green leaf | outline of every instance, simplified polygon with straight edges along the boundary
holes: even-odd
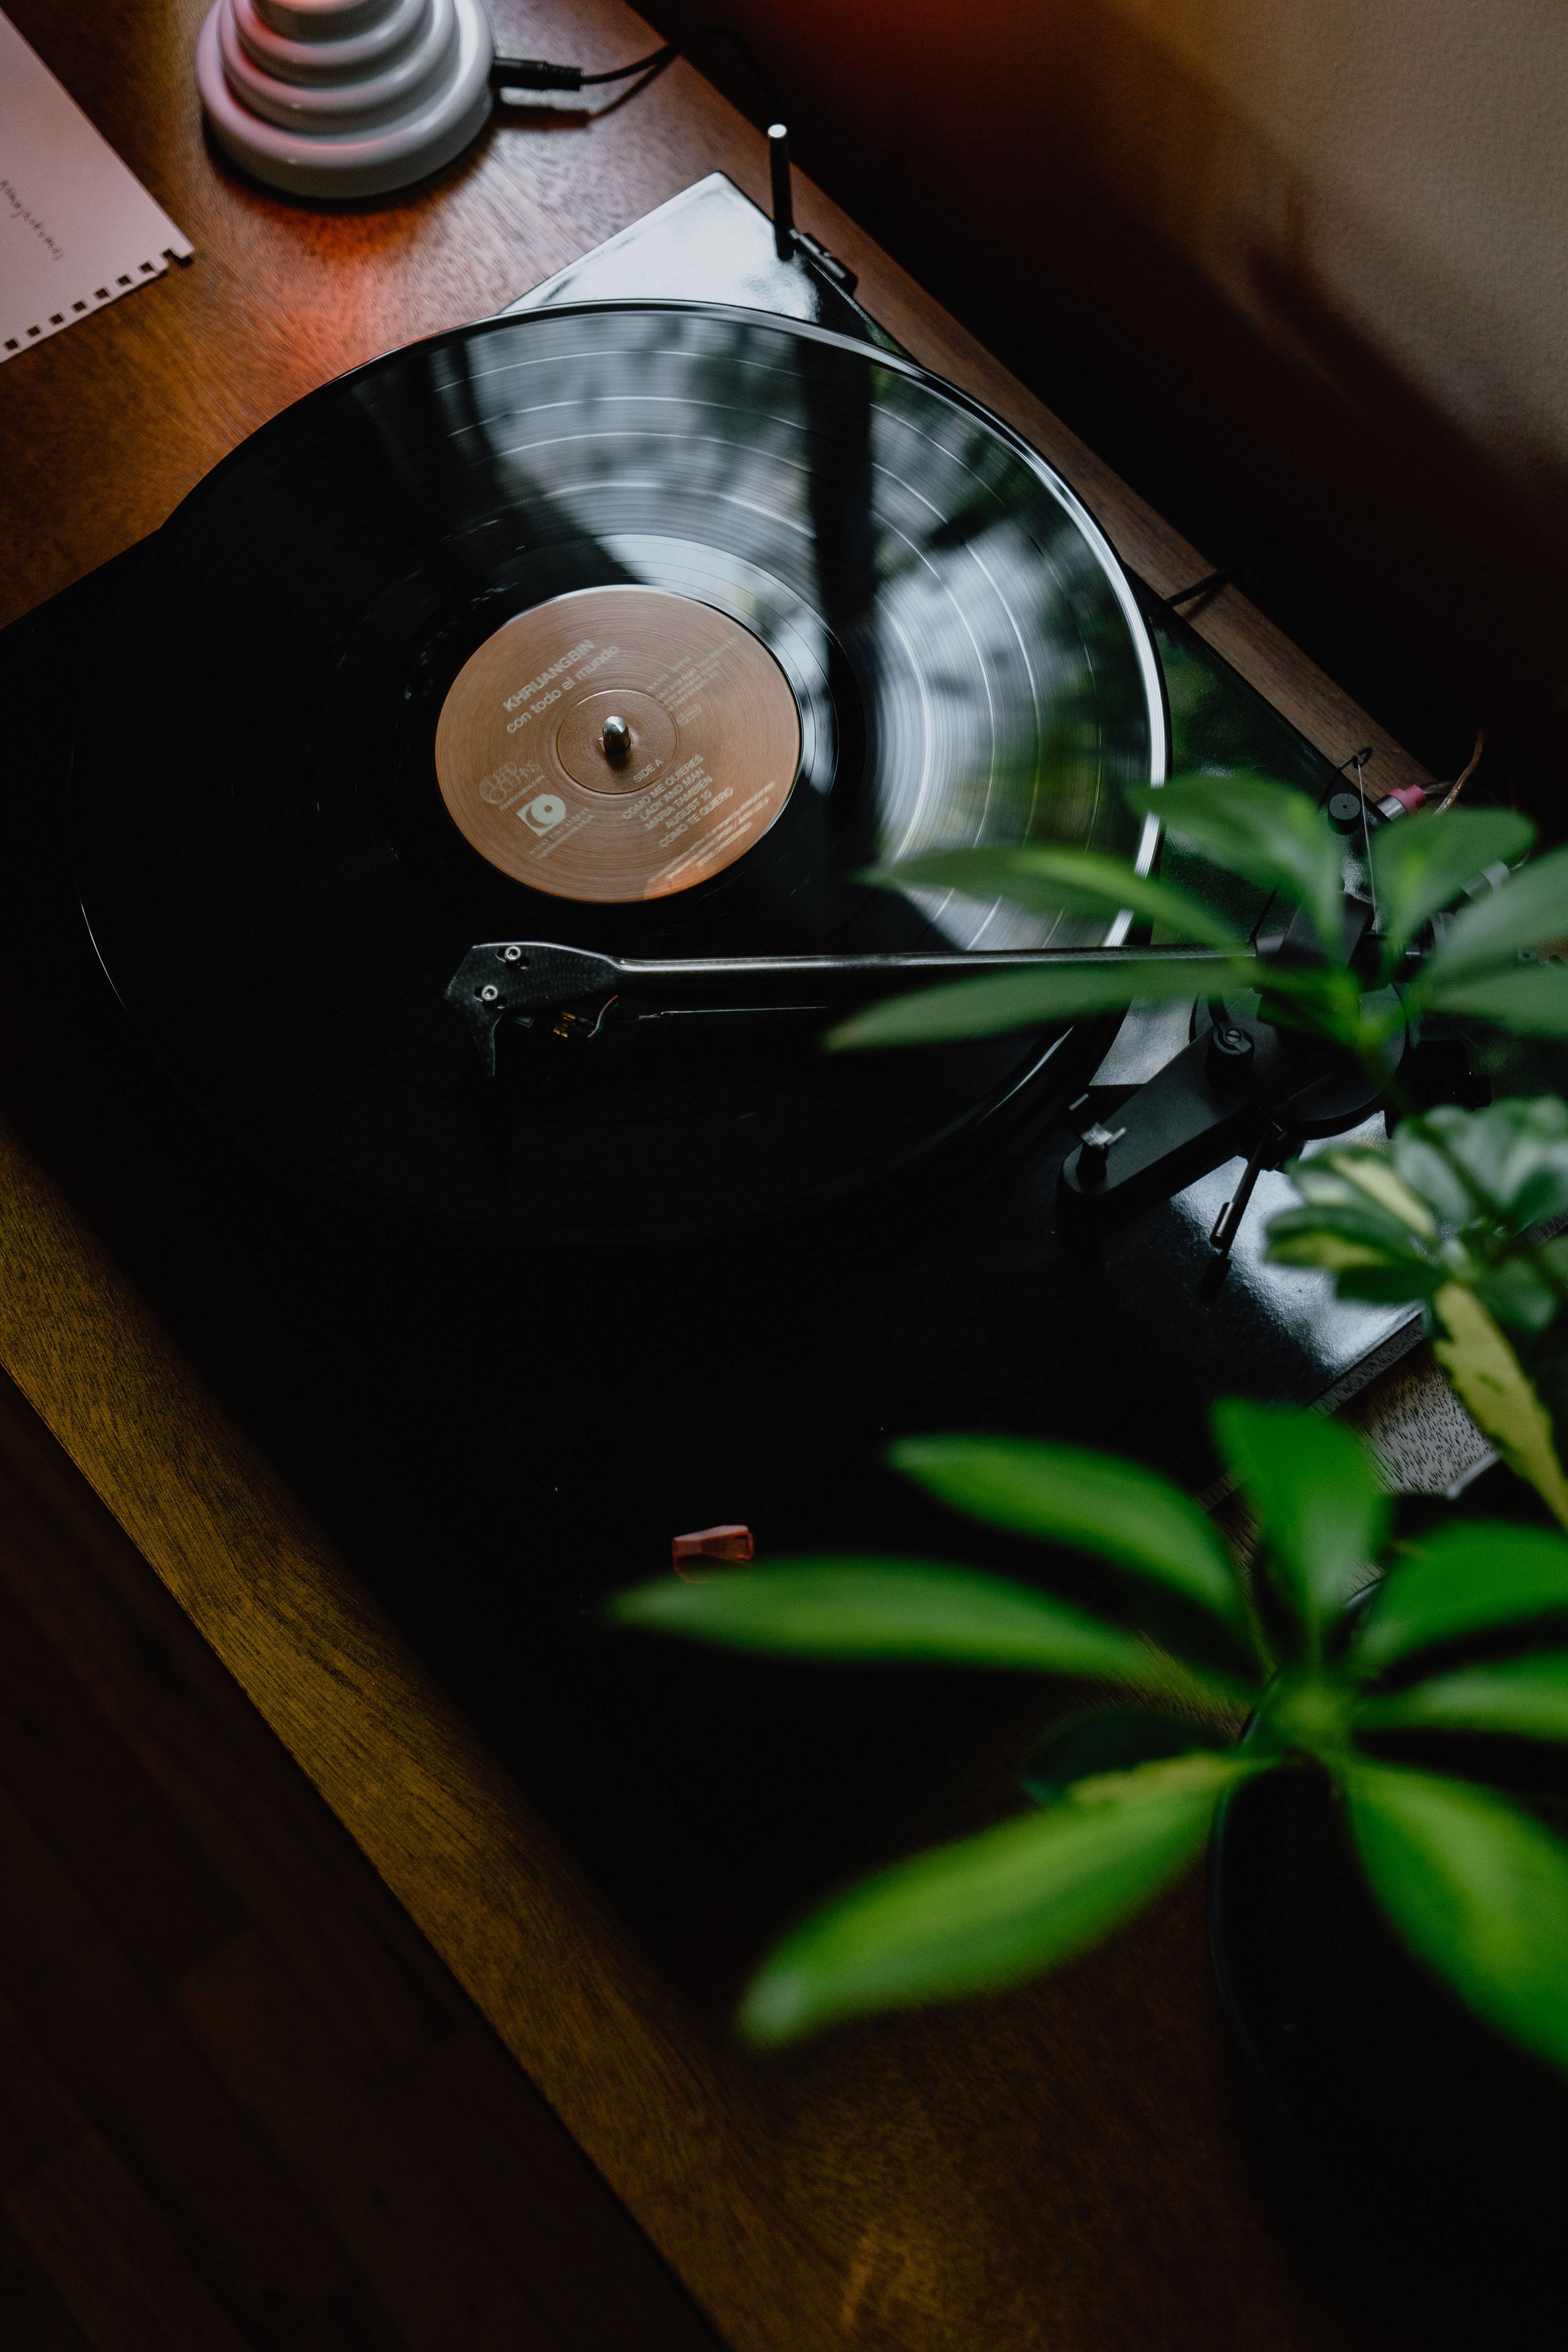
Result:
[[[1285,1164],[1284,1170],[1298,1192],[1308,1203],[1335,1207],[1365,1206],[1366,1196],[1344,1177],[1339,1174],[1326,1158],[1320,1155],[1311,1159],[1292,1160]]]
[[[1435,1292],[1433,1306],[1448,1336],[1434,1340],[1434,1350],[1461,1401],[1511,1468],[1532,1486],[1561,1522],[1568,1525],[1568,1484],[1557,1457],[1549,1415],[1503,1332],[1473,1290],[1450,1281]]]
[[[1368,1268],[1389,1269],[1400,1262],[1382,1241],[1371,1242],[1326,1221],[1323,1213],[1304,1209],[1283,1213],[1270,1223],[1268,1258],[1272,1262],[1289,1265],[1314,1267],[1337,1274],[1349,1269]]]
[[[1441,1729],[1514,1736],[1547,1740],[1568,1740],[1568,1651],[1562,1650],[1467,1667],[1429,1679],[1397,1696],[1368,1701],[1356,1714],[1357,1727],[1371,1729]]]
[[[1513,965],[1521,950],[1544,950],[1568,939],[1568,849],[1565,845],[1534,860],[1496,889],[1484,890],[1458,915],[1426,963],[1421,977],[1422,995],[1429,1003],[1427,990]]]
[[[1032,1749],[1020,1776],[1020,1785],[1038,1804],[1053,1804],[1064,1797],[1074,1782],[1122,1773],[1151,1762],[1226,1748],[1229,1743],[1206,1734],[1190,1717],[1123,1706],[1085,1711],[1062,1719],[1047,1731]]]
[[[1223,867],[1260,886],[1280,890],[1306,910],[1331,961],[1343,962],[1343,845],[1319,809],[1303,792],[1254,774],[1238,772],[1224,775],[1188,774],[1156,789],[1139,787],[1127,793],[1129,803],[1143,814],[1152,814],[1172,835]]]
[[[1340,1146],[1291,1163],[1286,1171],[1306,1200],[1349,1203],[1358,1198],[1372,1202],[1408,1231],[1429,1240],[1436,1233],[1436,1221],[1427,1202],[1404,1180],[1388,1148]]]
[[[1375,1893],[1411,1949],[1494,2029],[1553,2063],[1568,2068],[1568,1849],[1531,1814],[1469,1783],[1416,1772],[1357,1764],[1344,1774],[1350,1817],[1358,1853]]]
[[[1375,1056],[1386,1078],[1393,1076],[1388,1045],[1396,1030],[1405,1026],[1402,1011],[1391,1021],[1385,1018],[1381,998],[1363,996],[1357,977],[1344,966],[1287,965],[1270,964],[1268,984],[1260,1000],[1260,1016],[1270,1023],[1325,1039],[1342,1046],[1364,1063],[1368,1055]],[[1392,1003],[1397,992],[1388,991],[1385,995]]]
[[[1342,1298],[1382,1305],[1429,1303],[1442,1279],[1440,1274],[1412,1260],[1383,1265],[1364,1265],[1343,1267],[1336,1275],[1336,1293]]]
[[[1385,1234],[1365,1233],[1364,1223],[1354,1211],[1305,1208],[1282,1213],[1269,1223],[1268,1260],[1275,1264],[1322,1268],[1334,1273],[1339,1295],[1394,1303],[1428,1299],[1448,1277],[1447,1270],[1408,1249],[1396,1249]]]
[[[1385,1577],[1361,1620],[1351,1645],[1351,1662],[1357,1674],[1375,1674],[1425,1648],[1568,1611],[1568,1541],[1550,1530],[1478,1518],[1450,1523],[1403,1555]]]
[[[1177,1591],[1245,1634],[1247,1620],[1234,1564],[1217,1529],[1196,1504],[1166,1480],[1119,1456],[1026,1440],[967,1437],[904,1439],[888,1450],[892,1464],[948,1506],[991,1525],[1092,1552]]]
[[[1035,970],[994,972],[890,998],[859,1011],[828,1033],[823,1043],[831,1051],[927,1044],[1042,1027],[1125,1006],[1135,998],[1165,1001],[1194,997],[1207,991],[1222,995],[1260,988],[1267,975],[1249,959],[1229,965],[1191,962],[1179,957],[1153,955],[1096,963],[1064,961]]]
[[[1099,1939],[1200,1853],[1219,1792],[1257,1767],[1237,1757],[1199,1756],[1146,1769],[1154,1777],[1118,1775],[1124,1786],[1098,1802],[1063,1802],[895,1864],[842,1896],[790,1935],[765,1962],[741,2005],[740,2027],[754,2043],[777,2044],[852,2014],[1001,1987],[1057,1963]]]
[[[1412,1183],[1416,1181],[1417,1164],[1413,1156],[1424,1150],[1448,1155],[1440,1175],[1421,1166],[1421,1181],[1458,1189],[1455,1207],[1438,1212],[1462,1224],[1479,1213],[1478,1195],[1521,1229],[1549,1213],[1559,1185],[1568,1180],[1568,1105],[1557,1097],[1505,1097],[1482,1109],[1468,1112],[1445,1105],[1403,1123],[1396,1132],[1394,1149],[1402,1172],[1409,1162]],[[1457,1160],[1474,1190],[1467,1189],[1450,1163]]]
[[[1476,1296],[1498,1322],[1531,1333],[1543,1331],[1556,1316],[1561,1303],[1559,1297],[1525,1257],[1513,1257],[1503,1262],[1471,1285]]]
[[[1513,864],[1528,854],[1537,829],[1528,818],[1502,810],[1455,810],[1439,815],[1435,812],[1422,813],[1377,828],[1370,840],[1369,857],[1384,940],[1392,955],[1397,955],[1433,915],[1451,904],[1463,889],[1496,863]]]
[[[1456,1226],[1463,1226],[1475,1213],[1475,1201],[1419,1118],[1401,1119],[1390,1140],[1390,1152],[1400,1179],[1427,1205],[1440,1222]]]
[[[1139,877],[1126,862],[1092,851],[1033,845],[1009,848],[965,848],[927,852],[861,876],[862,880],[880,887],[953,889],[977,899],[1000,898],[1040,913],[1078,912],[1113,916],[1125,908],[1140,918],[1165,925],[1176,939],[1247,952],[1233,927],[1188,893],[1155,877]]]
[[[852,1558],[786,1561],[698,1585],[667,1579],[622,1593],[610,1603],[610,1615],[622,1623],[733,1648],[841,1661],[941,1662],[1104,1680],[1150,1691],[1190,1690],[1201,1677],[1140,1638],[1026,1586],[970,1570],[915,1561]]]
[[[1531,1227],[1568,1213],[1568,1147],[1560,1146],[1549,1155],[1543,1155],[1542,1162],[1515,1194],[1510,1207],[1510,1223],[1516,1232],[1528,1232]]]
[[[1338,1423],[1310,1412],[1230,1398],[1216,1405],[1213,1421],[1217,1443],[1250,1501],[1281,1584],[1308,1633],[1310,1649],[1316,1653],[1324,1623],[1338,1618],[1352,1594],[1365,1581],[1369,1566],[1385,1540],[1392,1506],[1369,1456],[1354,1436]]]
[[[1510,970],[1445,981],[1428,969],[1418,981],[1421,1009],[1473,1018],[1521,1035],[1568,1036],[1568,966],[1559,962],[1515,963]]]
[[[1420,1244],[1437,1239],[1437,1223],[1427,1202],[1403,1180],[1386,1150],[1365,1147],[1343,1147],[1291,1163],[1287,1171],[1308,1204],[1281,1213],[1270,1222],[1268,1255],[1273,1263],[1317,1266],[1334,1273],[1339,1296],[1390,1303],[1429,1299],[1448,1276],[1449,1268]]]
[[[1344,1257],[1343,1263],[1405,1262],[1428,1266],[1434,1263],[1413,1244],[1410,1230],[1364,1196],[1335,1205],[1323,1202],[1281,1212],[1270,1222],[1270,1243],[1317,1233],[1357,1244],[1361,1255]],[[1311,1259],[1300,1258],[1282,1262],[1310,1263]]]

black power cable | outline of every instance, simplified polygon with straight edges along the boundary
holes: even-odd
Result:
[[[630,65],[593,74],[580,68],[541,60],[497,57],[489,71],[490,85],[494,89],[577,90],[658,73],[697,42],[712,37],[729,41],[745,62],[773,114],[779,111],[777,92],[745,38],[729,26],[714,25],[703,27],[665,45]]]
[[[695,43],[710,37],[728,40],[739,53],[766,98],[770,112],[779,112],[775,89],[744,37],[727,26],[708,26],[666,44],[630,65],[596,73],[550,61],[498,57],[491,62],[489,83],[494,90],[577,90],[657,74]],[[857,281],[854,273],[812,236],[793,226],[787,130],[776,121],[768,131],[773,196],[775,243],[780,259],[799,258],[845,297],[852,297]]]

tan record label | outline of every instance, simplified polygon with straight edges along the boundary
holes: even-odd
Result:
[[[582,901],[618,902],[657,898],[689,887],[732,864],[768,829],[789,797],[800,752],[800,722],[792,691],[770,653],[741,625],[700,601],[632,585],[573,592],[514,617],[473,654],[449,689],[438,725],[434,756],[444,804],[468,842],[500,871],[541,891]]]

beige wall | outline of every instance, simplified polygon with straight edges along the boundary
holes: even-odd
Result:
[[[1388,617],[1558,772],[1568,719],[1568,592],[1557,578],[1568,543],[1568,0],[723,0],[779,75],[808,167],[891,242],[957,260],[986,295],[1044,304],[1063,340],[1160,412],[1186,452],[1316,563],[1354,572],[1366,608]]]

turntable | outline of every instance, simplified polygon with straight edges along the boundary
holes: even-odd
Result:
[[[594,1793],[667,1704],[591,1622],[597,1595],[659,1565],[678,1529],[742,1521],[771,1549],[947,1540],[877,1468],[883,1436],[914,1427],[1014,1428],[1131,1447],[1202,1486],[1207,1401],[1221,1388],[1324,1402],[1351,1391],[1416,1336],[1410,1310],[1341,1305],[1312,1274],[1264,1265],[1259,1234],[1286,1181],[1264,1171],[1217,1287],[1209,1236],[1242,1171],[1227,1160],[1090,1243],[1058,1213],[1071,1100],[1113,1107],[1185,1044],[1187,1013],[882,1057],[823,1056],[824,966],[1041,954],[1105,944],[1103,924],[858,883],[870,862],[929,845],[1045,836],[1155,856],[1121,790],[1181,764],[1250,763],[1329,796],[1343,779],[1124,569],[1080,501],[1013,432],[902,357],[817,263],[779,260],[768,220],[716,174],[497,319],[378,361],[292,408],[235,453],[141,551],[68,674],[78,677],[74,785],[29,799],[39,834],[9,870],[55,877],[14,908],[46,1055],[71,1071],[77,1176],[162,1309],[498,1747],[543,1779],[628,1902],[677,1905],[712,1830],[666,1795],[697,1772],[682,1741],[743,1748],[764,1777],[773,1731],[729,1719],[721,1677],[613,1821]],[[520,939],[616,961],[614,982],[476,1031],[451,993],[475,950]],[[137,725],[135,684],[171,634],[187,656],[152,731]],[[772,961],[770,986],[736,990],[736,961]],[[1244,933],[1262,910],[1236,894],[1227,910]]]
[[[1109,1110],[1187,1044],[1188,1010],[956,1050],[829,1062],[816,1050],[830,973],[1113,948],[1128,929],[860,885],[866,865],[921,845],[1056,836],[1155,858],[1121,792],[1172,767],[1250,764],[1330,798],[1343,778],[1124,565],[1081,500],[1011,428],[916,366],[860,308],[831,255],[779,256],[772,223],[716,173],[494,319],[392,354],[311,395],[240,447],[153,538],[4,646],[14,708],[51,696],[74,712],[71,785],[44,757],[8,814],[6,932],[26,1044],[14,1107],[179,1341],[444,1688],[677,1979],[702,2002],[727,1990],[691,1952],[716,1916],[738,1958],[977,1750],[994,1694],[840,1676],[638,1652],[604,1635],[601,1596],[664,1565],[677,1531],[744,1521],[766,1552],[857,1547],[942,1553],[947,1525],[878,1467],[883,1438],[916,1427],[1013,1429],[1131,1448],[1202,1486],[1207,1402],[1220,1387],[1326,1403],[1354,1391],[1416,1336],[1406,1311],[1340,1305],[1312,1276],[1264,1265],[1258,1237],[1285,1183],[1264,1170],[1218,1287],[1209,1237],[1243,1168],[1221,1161],[1086,1247],[1057,1215],[1073,1102]],[[608,983],[475,1024],[475,952],[540,944],[611,966]],[[140,686],[172,632],[183,653],[149,721]],[[245,1559],[269,1608],[273,1521]],[[1239,887],[1224,909],[1245,934],[1263,911]],[[743,962],[772,967],[768,990],[737,994]]]

